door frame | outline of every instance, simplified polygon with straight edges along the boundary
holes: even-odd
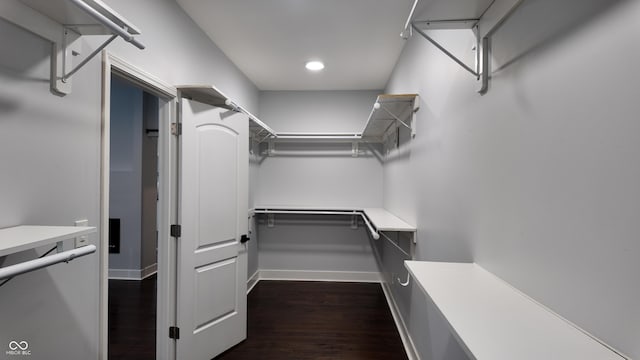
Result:
[[[108,360],[108,262],[109,258],[108,239],[110,156],[110,107],[111,75],[115,74],[129,81],[161,99],[162,105],[159,112],[158,164],[159,198],[157,210],[158,223],[157,290],[156,357],[161,360],[175,360],[175,342],[168,338],[168,327],[175,324],[176,318],[175,306],[176,302],[175,280],[177,251],[175,238],[170,237],[170,224],[177,222],[177,138],[171,135],[171,124],[177,117],[177,92],[176,88],[119,57],[105,50],[102,54],[101,144],[100,223],[100,237],[99,258],[100,268],[99,293],[99,360]]]

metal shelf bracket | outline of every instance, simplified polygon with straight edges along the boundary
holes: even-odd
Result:
[[[359,153],[359,143],[357,141],[353,141],[352,144],[352,157],[358,157]]]
[[[458,20],[435,20],[413,21],[410,28],[412,29],[411,34],[415,31],[468,72],[475,76],[477,80],[481,80],[481,65],[479,59],[481,58],[481,54],[485,49],[481,46],[479,37],[478,26],[479,19],[462,19]],[[463,30],[465,29],[473,30],[476,38],[476,45],[475,49],[477,54],[476,59],[476,63],[473,68],[454,55],[443,46],[427,34],[425,30]]]
[[[2,0],[0,4],[0,17],[52,43],[50,85],[51,91],[56,95],[63,96],[71,93],[71,77],[116,38],[119,37],[140,49],[146,48],[134,36],[140,33],[137,28],[100,1],[72,0],[55,0],[24,2],[17,0]],[[86,56],[77,65],[73,67],[73,59],[81,54],[80,36],[106,35],[110,36],[103,44]],[[58,11],[52,10],[64,6],[65,11]],[[73,3],[74,7],[67,7],[67,2]]]
[[[437,48],[468,72],[475,76],[479,84],[478,89],[478,93],[485,94],[489,87],[491,54],[491,37],[506,21],[525,0],[511,0],[499,2],[492,2],[479,18],[452,20],[414,20],[414,15],[418,12],[416,8],[420,0],[415,0],[401,36],[402,38],[407,39],[413,35],[414,31],[418,33]],[[450,30],[453,29],[469,29],[473,31],[476,39],[476,65],[472,67],[466,64],[427,34],[426,31],[431,30]]]

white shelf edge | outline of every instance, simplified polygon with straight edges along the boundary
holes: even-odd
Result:
[[[387,210],[382,208],[364,208],[363,211],[367,216],[374,226],[380,231],[387,231],[410,232],[416,232],[417,228],[414,226],[409,224],[403,220],[391,213]]]
[[[96,232],[96,227],[59,226],[22,225],[8,228],[0,229],[0,258],[15,253],[66,240],[76,237],[87,235]]]

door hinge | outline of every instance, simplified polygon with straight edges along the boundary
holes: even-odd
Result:
[[[174,135],[178,136],[182,134],[182,124],[180,123],[171,123],[171,131],[172,135]]]
[[[173,237],[181,237],[181,225],[177,225],[175,224],[170,226],[170,236]]]
[[[176,340],[180,338],[180,331],[179,327],[171,326],[169,329],[169,337],[172,339],[176,339]]]

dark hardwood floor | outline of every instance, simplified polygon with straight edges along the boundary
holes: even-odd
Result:
[[[157,292],[156,282],[157,282],[155,274],[141,281],[129,280],[109,280],[109,360],[155,360],[156,331],[156,296]]]
[[[248,296],[248,339],[219,356],[215,360],[363,360],[402,360],[407,359],[404,349],[381,288],[379,284],[284,281],[260,281]],[[155,360],[156,276],[140,281],[109,280],[109,359],[116,360]]]
[[[260,281],[248,296],[248,339],[214,359],[216,360],[254,359],[267,360],[330,360],[378,360],[407,359],[401,340],[381,288],[379,284],[357,283],[270,281]]]

